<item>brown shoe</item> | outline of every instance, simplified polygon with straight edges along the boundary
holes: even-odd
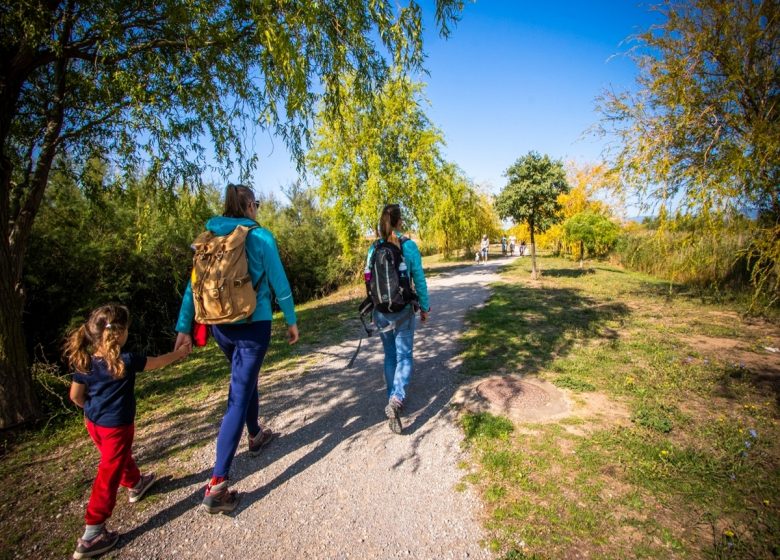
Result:
[[[118,532],[109,532],[104,527],[101,532],[91,540],[86,541],[80,538],[77,541],[77,546],[72,558],[76,560],[95,557],[109,550],[115,546],[119,538]]]
[[[129,496],[129,503],[135,503],[142,499],[145,494],[156,481],[156,475],[152,473],[140,476],[142,477],[134,488],[130,488],[128,492]]]
[[[250,456],[257,456],[265,446],[269,444],[278,434],[274,432],[269,428],[263,428],[253,437],[248,434],[248,447]]]
[[[205,510],[211,514],[232,512],[238,504],[239,500],[239,496],[237,492],[228,490],[228,481],[226,480],[214,486],[207,485],[205,495],[202,504]]]

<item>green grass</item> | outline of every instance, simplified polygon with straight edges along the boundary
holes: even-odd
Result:
[[[471,328],[464,338],[464,369],[472,375],[507,374],[538,375],[577,395],[575,399],[587,403],[595,390],[626,410],[624,418],[572,416],[553,423],[531,424],[511,431],[505,418],[465,414],[463,425],[471,460],[470,474],[463,479],[481,490],[487,513],[488,545],[502,558],[564,558],[576,552],[595,558],[773,558],[780,552],[780,434],[777,403],[765,393],[769,388],[751,368],[690,345],[686,336],[734,338],[743,347],[752,347],[756,336],[733,310],[682,296],[669,298],[668,284],[648,276],[597,263],[586,275],[568,261],[542,258],[542,281],[529,281],[529,262],[525,258],[506,271],[486,305],[468,315]],[[481,426],[504,426],[499,432]]]

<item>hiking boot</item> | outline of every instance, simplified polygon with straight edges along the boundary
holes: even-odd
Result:
[[[261,450],[273,440],[278,434],[267,428],[263,428],[253,437],[248,434],[248,448],[250,456],[256,456],[260,454]]]
[[[77,541],[77,546],[72,558],[78,560],[85,558],[91,558],[101,554],[113,548],[116,544],[119,538],[119,534],[115,532],[109,532],[104,527],[101,532],[91,540],[86,541],[80,538]]]
[[[402,426],[400,418],[400,412],[403,405],[398,399],[393,398],[392,397],[385,408],[385,413],[389,420],[388,425],[391,431],[396,434],[402,434]]]
[[[226,480],[214,486],[207,485],[205,495],[202,504],[206,511],[211,514],[232,512],[238,506],[239,498],[237,491],[228,491],[228,481]]]
[[[129,489],[129,502],[134,503],[139,501],[156,481],[156,475],[152,473],[140,476],[141,478],[135,487]]]

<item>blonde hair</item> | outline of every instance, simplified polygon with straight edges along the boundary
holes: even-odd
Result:
[[[240,218],[249,216],[250,207],[255,205],[255,195],[252,189],[245,185],[230,184],[226,187],[225,198],[225,203],[223,216],[228,217]]]
[[[119,379],[125,376],[125,365],[121,357],[121,339],[129,327],[129,311],[125,306],[114,304],[108,304],[97,308],[92,311],[87,321],[69,333],[64,344],[64,353],[70,368],[83,373],[90,373],[92,357],[97,353],[105,360],[109,373],[115,378]]]
[[[377,234],[385,241],[391,236],[395,228],[400,224],[401,218],[401,210],[399,204],[389,204],[384,207],[380,216],[379,222],[377,230]]]

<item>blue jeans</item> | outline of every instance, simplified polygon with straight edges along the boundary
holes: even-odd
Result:
[[[374,311],[374,322],[379,329],[387,326],[392,322],[397,321],[395,329],[379,334],[384,348],[384,370],[388,399],[394,397],[403,403],[406,396],[406,388],[409,383],[413,368],[413,348],[415,323],[416,319],[414,314],[408,308],[396,313],[383,313],[377,310]]]
[[[215,325],[211,329],[217,343],[230,362],[231,374],[227,408],[218,434],[216,460],[213,476],[227,477],[245,425],[250,435],[254,437],[260,430],[258,419],[259,409],[258,376],[266,352],[270,343],[271,321],[258,321],[250,323]]]

